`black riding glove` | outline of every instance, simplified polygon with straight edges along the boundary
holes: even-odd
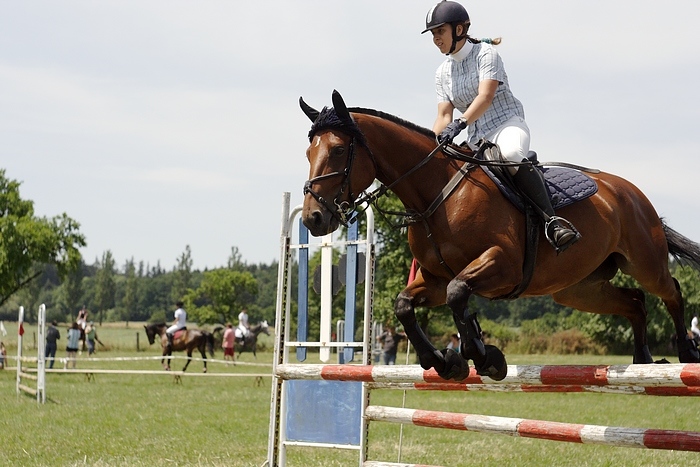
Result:
[[[461,131],[467,127],[467,122],[463,119],[456,119],[447,126],[441,133],[438,137],[438,142],[448,144],[452,143],[454,139],[458,136]]]

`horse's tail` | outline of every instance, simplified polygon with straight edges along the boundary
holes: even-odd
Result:
[[[662,220],[662,225],[667,241],[669,252],[681,265],[688,265],[696,269],[700,270],[700,245],[672,229]]]
[[[215,346],[214,335],[211,333],[207,332],[205,333],[206,343],[207,347],[212,358],[214,357],[214,350]]]

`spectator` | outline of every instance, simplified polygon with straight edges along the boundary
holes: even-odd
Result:
[[[451,349],[458,353],[460,353],[460,336],[457,334],[453,333],[450,337],[450,341],[447,346],[447,349]]]
[[[96,352],[96,341],[103,345],[97,336],[96,331],[96,327],[93,321],[91,321],[86,328],[85,333],[88,348],[89,356]]]
[[[54,319],[47,328],[46,335],[45,358],[48,362],[49,368],[53,368],[57,349],[57,342],[60,338],[60,333],[56,326],[57,326],[57,322]]]
[[[393,365],[395,364],[398,347],[399,344],[402,339],[406,338],[406,334],[402,332],[401,333],[395,332],[395,327],[391,324],[387,324],[386,329],[377,339],[383,344],[383,357],[385,365]]]
[[[68,360],[68,364],[72,366],[72,368],[76,368],[76,360],[80,338],[80,334],[81,335],[79,326],[77,322],[73,322],[71,326],[68,331],[67,356]]]
[[[235,338],[235,333],[230,322],[226,323],[226,329],[223,335],[222,343],[222,347],[224,350],[224,360],[227,360],[228,356],[232,362],[235,358],[234,348]]]
[[[4,369],[6,364],[6,349],[3,342],[0,342],[0,369]]]

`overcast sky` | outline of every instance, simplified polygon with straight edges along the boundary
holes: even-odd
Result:
[[[309,174],[305,154],[310,123],[297,106],[299,95],[317,109],[331,104],[331,90],[338,89],[348,105],[384,110],[430,129],[436,113],[434,73],[443,58],[423,29],[426,13],[435,0],[263,1],[4,1],[0,3],[0,166],[9,178],[21,181],[21,196],[34,201],[36,215],[52,217],[64,212],[79,222],[89,244],[82,251],[89,265],[109,249],[120,267],[130,258],[171,269],[189,244],[196,269],[223,266],[235,245],[247,263],[270,263],[278,259],[282,193],[292,192],[292,205],[301,204],[303,184]],[[595,0],[591,1],[483,0],[463,3],[471,15],[473,37],[504,37],[500,48],[514,94],[523,102],[534,148],[544,161],[559,160],[591,166],[625,177],[641,188],[673,228],[700,242],[700,133],[700,29],[697,24],[700,3],[693,1]]]

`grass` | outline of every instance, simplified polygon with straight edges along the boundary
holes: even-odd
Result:
[[[253,378],[183,377],[182,384],[176,384],[172,376],[122,375],[96,374],[93,382],[80,375],[47,373],[46,391],[49,401],[40,407],[32,397],[15,395],[15,372],[0,370],[0,465],[37,466],[170,466],[175,465],[262,466],[266,459],[271,378],[265,377],[263,386],[257,386]],[[527,418],[587,424],[698,431],[697,400],[690,398],[589,394],[458,393],[410,391],[406,393],[406,407],[445,411]],[[615,466],[700,466],[699,454],[576,444],[533,439],[406,426],[403,433],[402,462],[456,466],[465,465],[532,466],[548,465]],[[302,467],[357,466],[357,453],[323,449],[289,448],[288,465]],[[97,357],[154,356],[160,354],[154,345],[139,353],[135,349],[135,324],[128,329],[100,327],[99,336],[112,350],[98,352]],[[372,422],[369,433],[369,459],[397,462],[399,425]],[[604,364],[629,363],[630,357],[596,356],[507,356],[510,364]],[[77,368],[160,369],[159,361],[86,362],[82,354]],[[402,391],[380,390],[371,392],[372,405],[402,406]],[[210,372],[265,373],[270,369],[251,366],[227,366],[211,363]],[[271,353],[258,354],[257,362],[271,362]],[[201,372],[201,362],[194,361],[188,371]],[[240,355],[243,362],[254,362],[251,354]],[[14,334],[4,338],[11,349]],[[57,357],[66,355],[61,345]]]

